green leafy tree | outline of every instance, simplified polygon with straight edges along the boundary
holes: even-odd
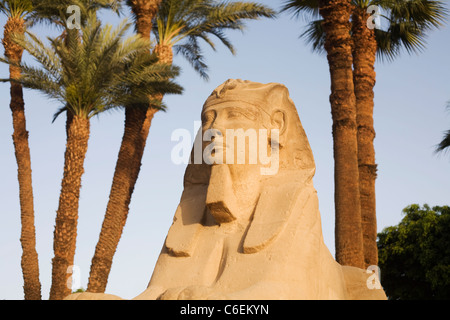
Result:
[[[444,299],[450,299],[450,207],[446,206],[430,208],[427,204],[422,207],[415,204],[403,209],[404,217],[398,225],[385,228],[378,236],[379,264],[381,271],[381,282],[389,299],[413,300]]]
[[[356,110],[357,149],[358,161],[358,178],[361,218],[349,212],[356,212],[352,206],[339,207],[339,203],[346,201],[352,201],[355,194],[344,190],[349,188],[348,181],[344,183],[335,178],[336,190],[336,245],[337,259],[342,263],[347,263],[340,258],[342,251],[352,250],[356,254],[355,248],[347,243],[357,243],[359,238],[351,238],[357,233],[340,226],[361,225],[363,236],[364,262],[365,266],[377,264],[377,254],[376,237],[377,233],[376,214],[375,182],[377,175],[377,166],[375,162],[375,151],[373,142],[375,138],[375,131],[373,123],[374,95],[374,87],[376,82],[375,63],[376,58],[383,60],[392,60],[400,55],[403,50],[412,53],[419,52],[425,48],[425,38],[430,30],[441,26],[448,13],[443,1],[417,0],[351,0],[351,28],[353,68],[353,80]],[[286,0],[282,10],[293,13],[297,17],[301,16],[306,18],[308,24],[302,36],[312,47],[315,52],[322,53],[326,52],[326,33],[324,20],[319,11],[319,0]],[[337,144],[335,136],[335,155],[339,155],[340,148]],[[335,170],[339,172],[341,166],[336,158]],[[352,217],[350,222],[346,217]],[[345,173],[344,177],[350,176]]]
[[[157,101],[151,101],[149,97],[158,93],[181,93],[181,88],[170,80],[178,74],[177,68],[157,63],[157,58],[148,54],[149,42],[137,36],[124,39],[125,34],[131,25],[123,22],[115,30],[109,25],[102,27],[94,12],[91,12],[81,30],[67,30],[68,38],[50,38],[50,48],[30,33],[28,41],[18,41],[40,64],[42,68],[37,68],[21,63],[23,73],[19,81],[24,87],[38,90],[63,104],[55,116],[67,112],[66,132],[67,136],[64,170],[54,236],[54,253],[50,299],[61,299],[71,293],[67,283],[68,277],[67,268],[73,265],[76,243],[79,198],[85,158],[90,132],[90,119],[107,110],[120,107],[139,108],[150,103],[160,106]]]
[[[162,63],[172,65],[174,52],[180,54],[188,60],[194,68],[202,77],[207,79],[207,67],[200,49],[200,44],[202,40],[215,50],[215,45],[211,38],[213,36],[220,40],[231,52],[235,52],[234,48],[223,32],[230,30],[244,30],[245,21],[266,17],[275,17],[275,12],[267,7],[256,3],[240,1],[192,0],[163,0],[160,4],[157,12],[150,6],[147,11],[140,9],[143,1],[131,0],[127,3],[132,5],[132,10],[136,19],[137,29],[145,38],[151,29],[155,35],[157,44],[154,51]],[[125,130],[115,172],[108,205],[100,236],[92,262],[87,292],[105,292],[113,257],[119,243],[127,217],[132,194],[139,174],[143,154],[152,120],[160,108],[149,106],[145,111],[135,112],[126,110]],[[161,103],[164,95],[162,92],[152,97]],[[148,18],[150,14],[155,14],[152,20],[152,25],[148,25]],[[139,15],[140,12],[148,13]]]

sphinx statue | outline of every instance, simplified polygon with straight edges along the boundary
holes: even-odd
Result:
[[[324,242],[317,193],[313,185],[315,166],[312,151],[293,102],[286,87],[277,83],[262,84],[254,82],[230,79],[217,88],[205,102],[202,112],[202,124],[184,178],[184,190],[169,231],[147,288],[135,300],[270,300],[337,299],[341,300],[370,299],[387,299],[383,290],[368,286],[368,273],[362,269],[337,264]],[[71,299],[84,299],[82,294]],[[103,298],[90,295],[87,299]],[[236,140],[240,140],[238,151]]]
[[[202,139],[203,162],[189,164],[186,170],[182,197],[147,289],[135,299],[192,299],[197,300],[212,299],[387,299],[382,289],[370,289],[367,285],[368,275],[365,270],[352,267],[344,267],[337,263],[325,245],[323,240],[317,193],[313,186],[315,167],[313,155],[295,106],[286,87],[276,83],[264,84],[239,80],[228,80],[214,91],[205,103],[202,112],[202,127],[199,134],[204,137],[209,129],[218,132],[212,139]],[[245,147],[236,153],[234,140],[240,137],[236,132],[244,133]],[[272,161],[251,161],[255,152],[263,158],[270,152]],[[244,155],[245,161],[238,162],[238,155]]]

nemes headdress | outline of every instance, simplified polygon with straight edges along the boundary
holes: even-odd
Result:
[[[283,85],[276,83],[263,84],[246,80],[234,79],[230,79],[215,89],[211,95],[209,96],[204,105],[204,109],[211,106],[227,102],[243,102],[254,106],[270,116],[272,107],[281,104],[284,95],[288,95],[287,88]]]

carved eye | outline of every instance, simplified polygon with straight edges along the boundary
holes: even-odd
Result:
[[[202,122],[204,126],[214,121],[216,115],[215,111],[208,111],[204,113],[203,112],[202,118]]]
[[[227,113],[228,118],[232,118],[231,119],[235,118],[239,118],[243,116],[244,115],[241,111],[237,110],[229,110]]]
[[[257,120],[256,119],[256,115],[252,112],[249,110],[247,110],[239,108],[233,108],[227,111],[227,115],[228,119],[235,119],[239,118],[241,119],[244,117],[253,121]]]

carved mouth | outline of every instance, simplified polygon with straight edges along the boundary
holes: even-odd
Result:
[[[227,149],[228,149],[226,145],[225,145],[221,143],[213,142],[211,143],[213,148],[211,152],[211,155],[215,155],[217,151],[217,153],[222,153]]]

